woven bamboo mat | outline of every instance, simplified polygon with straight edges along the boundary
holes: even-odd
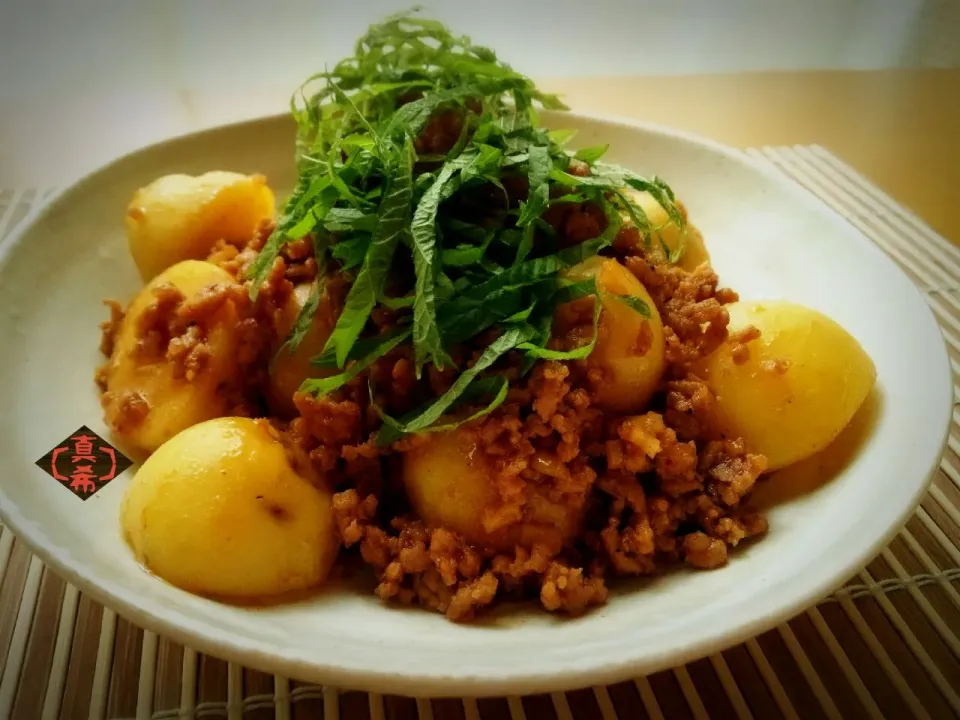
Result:
[[[425,700],[337,690],[264,674],[199,653],[140,629],[85,596],[41,564],[7,528],[0,531],[0,718],[133,718],[142,719],[226,717],[232,720],[348,719],[475,720],[673,718],[935,718],[960,717],[960,412],[955,411],[948,449],[926,498],[893,542],[839,590],[788,623],[726,651],[677,668],[611,686],[522,698]],[[747,151],[812,191],[890,255],[924,291],[946,337],[955,374],[954,397],[960,398],[960,251],[822,147],[779,147]],[[14,229],[47,192],[27,191],[0,193],[0,237]]]

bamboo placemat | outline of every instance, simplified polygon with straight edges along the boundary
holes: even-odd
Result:
[[[48,569],[7,529],[0,530],[0,718],[130,718],[145,719],[226,717],[231,720],[350,719],[480,720],[662,718],[847,718],[960,718],[960,412],[955,411],[948,449],[926,498],[893,542],[839,590],[788,623],[726,651],[677,668],[611,686],[520,698],[426,700],[337,690],[261,673],[196,652],[136,627],[85,596]],[[812,191],[890,255],[921,288],[943,329],[955,375],[955,399],[960,397],[960,251],[822,147],[769,147],[747,151]],[[12,231],[48,192],[0,192],[0,238]]]

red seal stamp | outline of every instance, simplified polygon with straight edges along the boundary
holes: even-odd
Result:
[[[111,480],[129,468],[132,462],[99,436],[84,425],[77,430],[37,461],[37,465],[65,487],[83,500],[91,497]]]

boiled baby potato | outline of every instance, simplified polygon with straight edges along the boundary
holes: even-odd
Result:
[[[296,413],[293,397],[305,379],[313,377],[322,377],[337,371],[324,371],[311,365],[310,359],[322,352],[335,324],[335,317],[324,304],[325,299],[321,299],[321,305],[315,313],[310,326],[297,348],[292,353],[285,343],[276,350],[269,371],[269,381],[266,392],[268,402],[272,412],[290,417]],[[312,287],[309,283],[296,286],[284,313],[285,328],[281,328],[281,343],[293,327],[297,317],[310,295]]]
[[[529,548],[536,544],[543,544],[557,550],[577,533],[582,509],[576,502],[571,505],[552,502],[530,485],[526,486],[531,492],[523,509],[523,518],[489,532],[484,524],[484,516],[495,515],[500,502],[495,480],[495,470],[478,445],[477,429],[463,427],[456,430],[428,434],[424,443],[403,454],[402,476],[408,498],[417,515],[430,527],[447,529],[459,533],[469,542],[478,546],[507,551],[518,545]]]
[[[603,409],[621,412],[636,412],[644,407],[656,389],[665,370],[665,345],[663,324],[654,302],[641,282],[616,260],[596,256],[568,270],[568,279],[579,280],[594,277],[602,297],[602,306],[597,343],[587,362],[589,366],[599,368],[603,373],[603,381],[595,389],[595,403]],[[649,319],[626,303],[611,296],[628,296],[642,301],[649,313]]]
[[[225,416],[187,428],[163,445],[142,465],[127,490],[121,510],[122,529],[138,560],[161,578],[192,593],[225,598],[265,598],[317,586],[325,580],[339,548],[332,515],[331,494],[315,474],[306,457],[284,444],[267,421]]]
[[[716,397],[710,421],[715,431],[729,437],[742,437],[750,451],[766,455],[769,471],[792,464],[825,448],[851,420],[876,382],[876,370],[872,361],[854,337],[834,321],[817,311],[785,301],[736,302],[726,306],[730,315],[730,331],[735,335],[692,369],[709,384]],[[736,333],[750,326],[757,328],[761,336],[738,347]]]
[[[153,279],[134,299],[127,310],[105,372],[106,390],[102,398],[107,421],[118,439],[127,448],[148,454],[183,429],[202,421],[227,414],[230,410],[224,389],[236,382],[239,370],[236,363],[239,347],[237,310],[232,303],[225,303],[211,319],[206,341],[211,351],[206,365],[191,379],[178,377],[173,362],[138,351],[138,325],[143,314],[157,300],[152,290],[166,283],[172,284],[189,300],[213,285],[238,285],[226,271],[205,261],[187,260],[174,265]]]
[[[214,171],[198,176],[178,174],[164,176],[137,191],[127,207],[126,226],[130,251],[144,282],[181,260],[205,258],[218,240],[223,239],[233,242],[245,242],[250,239],[259,223],[274,216],[274,197],[262,175],[248,176],[232,172]]]
[[[671,221],[666,211],[648,191],[630,191],[630,196],[642,209],[653,227],[659,227],[660,229],[650,233],[651,249],[656,253],[661,253],[661,242],[672,252],[676,250],[683,236],[684,249],[677,262],[678,266],[690,272],[704,262],[709,264],[710,260],[702,235],[695,226],[687,222],[682,233],[677,224]],[[676,202],[683,218],[687,220],[686,210],[682,203]]]

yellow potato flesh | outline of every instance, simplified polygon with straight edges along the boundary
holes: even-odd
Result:
[[[630,196],[643,210],[653,227],[660,227],[657,231],[651,233],[649,239],[653,252],[660,254],[663,244],[672,252],[676,251],[683,237],[684,250],[677,262],[678,266],[690,272],[704,262],[709,264],[710,260],[702,235],[694,225],[688,222],[682,233],[677,224],[671,221],[666,211],[648,191],[630,191]],[[686,208],[678,201],[677,206],[685,220],[687,219]]]
[[[330,494],[317,479],[305,457],[298,457],[293,468],[289,453],[266,421],[232,417],[210,420],[183,431],[159,448],[141,467],[128,487],[121,511],[121,523],[126,538],[139,561],[163,579],[190,592],[225,598],[260,599],[318,586],[325,579],[340,547],[334,527]]]
[[[595,403],[603,409],[621,412],[635,412],[643,409],[658,386],[666,366],[664,333],[662,321],[651,297],[641,282],[616,260],[596,256],[568,270],[568,278],[578,281],[593,276],[603,296],[597,343],[587,362],[589,366],[599,368],[603,373],[603,381],[595,390]],[[646,318],[636,310],[611,296],[633,296],[643,301],[649,311],[650,317]],[[648,331],[650,335],[649,344],[639,341]],[[643,350],[642,354],[637,352],[638,346]]]
[[[237,376],[236,358],[239,342],[236,333],[237,316],[233,307],[228,303],[219,311],[212,322],[207,341],[211,349],[210,362],[191,380],[175,377],[174,365],[161,358],[144,356],[136,350],[139,339],[137,326],[143,312],[156,301],[152,289],[169,282],[189,299],[212,285],[236,284],[235,280],[225,271],[210,263],[191,260],[178,263],[156,277],[137,295],[128,308],[107,367],[104,403],[106,414],[116,436],[125,449],[150,453],[181,430],[202,421],[229,413],[228,400],[220,387],[230,384]],[[110,420],[125,397],[136,393],[147,402],[149,409],[144,420],[132,425],[116,424]]]
[[[130,252],[145,283],[180,260],[205,258],[219,239],[240,243],[249,240],[260,222],[274,217],[274,197],[263,176],[247,176],[232,172],[214,171],[197,177],[179,174],[165,176],[138,190],[128,205],[126,227]]]
[[[293,396],[305,380],[312,377],[321,377],[337,372],[322,370],[311,365],[310,359],[321,353],[335,325],[335,318],[322,303],[314,316],[310,327],[297,348],[291,353],[288,346],[284,345],[278,348],[271,362],[267,390],[267,399],[271,410],[280,415],[291,416],[296,413]],[[285,320],[287,325],[282,334],[284,339],[292,328],[300,311],[307,300],[311,291],[310,284],[303,284],[296,287],[286,312]]]
[[[509,551],[517,544],[528,548],[535,544],[544,544],[557,550],[578,531],[581,507],[571,504],[552,502],[542,493],[530,487],[522,519],[489,532],[483,523],[485,515],[495,514],[501,503],[492,466],[477,444],[476,431],[469,428],[429,435],[425,443],[403,455],[403,481],[410,503],[419,517],[430,527],[447,529],[459,533],[469,542],[479,547]]]
[[[873,387],[876,377],[874,364],[855,338],[834,321],[819,312],[788,302],[771,301],[767,302],[740,302],[728,305],[731,333],[753,325],[761,332],[761,337],[746,344],[750,356],[740,365],[734,361],[734,341],[729,340],[692,369],[707,382],[716,397],[711,420],[715,432],[730,437],[742,437],[750,451],[766,455],[769,470],[775,470],[810,456],[826,447],[850,421]]]

